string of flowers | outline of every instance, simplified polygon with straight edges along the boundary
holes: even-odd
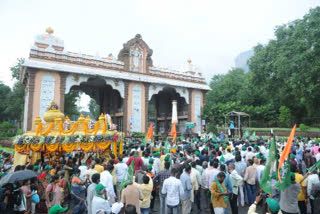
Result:
[[[17,145],[30,144],[36,145],[43,144],[51,144],[62,143],[66,144],[73,143],[77,143],[98,142],[117,141],[121,140],[121,136],[120,138],[118,133],[111,135],[95,135],[97,136],[91,135],[79,135],[63,136],[65,135],[59,136],[36,136],[20,135],[15,137],[13,141],[13,143]]]

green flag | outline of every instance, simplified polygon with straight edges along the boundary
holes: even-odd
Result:
[[[166,139],[164,147],[165,147],[164,153],[166,154],[170,152],[170,148],[171,146],[167,137]]]
[[[243,138],[246,138],[250,136],[250,132],[248,128],[243,135]]]
[[[267,193],[272,194],[272,180],[271,175],[276,171],[275,166],[277,158],[276,157],[276,145],[274,137],[273,140],[272,140],[269,152],[268,160],[266,164],[261,178],[260,187]]]
[[[251,136],[250,135],[250,140],[254,141],[256,138],[256,134],[254,130]]]
[[[183,141],[185,140],[185,138],[183,134],[180,136],[180,140]]]
[[[120,187],[120,191],[124,188],[129,184],[132,183],[134,174],[135,159],[134,157],[130,165],[129,166],[127,171],[121,182]]]
[[[142,140],[142,145],[144,145],[145,147],[146,143],[146,138],[145,136]]]
[[[278,184],[277,182],[276,186],[278,190],[282,190],[290,186],[291,182],[290,167],[290,160],[288,157],[285,163],[281,168],[280,170],[280,174],[282,182],[281,184],[278,180]]]

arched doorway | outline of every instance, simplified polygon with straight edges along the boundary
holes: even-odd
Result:
[[[90,96],[99,106],[100,112],[98,113],[109,114],[112,119],[112,123],[117,125],[119,131],[123,131],[123,99],[120,94],[118,90],[113,89],[112,85],[107,84],[105,80],[100,78],[88,78],[88,80],[79,84],[80,85],[75,85],[71,87],[71,91],[76,90],[81,91]]]
[[[177,132],[184,133],[185,131],[185,124],[188,119],[188,105],[185,100],[185,98],[181,97],[179,93],[177,93],[175,89],[171,87],[165,87],[157,94],[152,95],[151,99],[148,105],[148,112],[149,124],[153,123],[155,128],[155,132],[159,134],[167,135],[170,130],[172,121],[172,106],[173,101],[177,101],[177,109],[178,119],[177,128]]]

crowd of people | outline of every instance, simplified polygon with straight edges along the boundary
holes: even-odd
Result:
[[[205,138],[187,139],[168,144],[160,140],[145,145],[141,142],[126,144],[122,155],[115,156],[111,153],[109,158],[102,158],[96,153],[75,152],[61,155],[58,159],[43,158],[31,164],[13,166],[13,158],[11,154],[0,150],[0,160],[1,178],[14,171],[31,170],[36,173],[37,177],[3,185],[0,190],[0,213],[47,213],[52,214],[59,213],[94,214],[107,213],[146,214],[150,213],[171,214],[208,213],[223,214],[231,211],[234,214],[240,213],[240,207],[247,207],[246,212],[250,214],[256,213],[258,208],[263,213],[299,213],[303,214],[308,212],[308,203],[312,213],[320,213],[320,191],[319,170],[308,171],[320,158],[320,150],[319,143],[310,139],[304,139],[297,137],[294,141],[290,156],[291,186],[279,191],[276,186],[277,178],[276,174],[272,174],[272,194],[265,193],[260,187],[261,180],[269,154],[269,149],[272,139],[264,140],[260,138],[252,142],[247,139],[211,139]],[[129,177],[129,169],[132,161],[134,177],[123,187],[122,182]],[[284,148],[285,141],[277,140],[277,147],[280,154]]]

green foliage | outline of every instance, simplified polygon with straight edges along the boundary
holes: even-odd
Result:
[[[287,127],[292,125],[292,123],[305,123],[309,125],[315,121],[309,118],[320,118],[320,110],[318,107],[320,104],[320,62],[319,58],[320,52],[320,7],[313,9],[300,20],[296,20],[285,25],[278,26],[275,31],[275,38],[265,45],[258,44],[254,49],[254,54],[249,60],[249,72],[246,73],[240,69],[236,68],[232,69],[225,75],[215,75],[210,82],[210,86],[212,90],[207,93],[206,104],[203,109],[203,117],[208,121],[208,125],[213,124],[220,126],[224,124],[224,115],[231,111],[242,111],[251,114],[251,121],[261,121],[261,124],[253,124],[259,126],[279,126],[278,120]]]
[[[146,133],[138,132],[133,132],[131,136],[134,137],[138,138],[142,138],[146,136]]]
[[[1,123],[0,124],[0,140],[6,140],[11,138],[15,136],[17,131],[17,130],[16,126],[6,121]]]
[[[77,102],[79,98],[80,94],[80,92],[76,90],[72,90],[67,94],[65,96],[65,102],[64,111],[65,115],[70,117],[71,119],[76,118],[78,118],[80,114],[79,109],[77,105]]]
[[[305,132],[306,132],[310,130],[310,127],[302,123],[302,124],[299,125],[299,127],[300,131]]]
[[[95,120],[98,120],[100,113],[100,106],[97,104],[95,100],[91,98],[91,99],[88,106],[90,112],[93,116]]]
[[[281,106],[279,110],[280,114],[279,115],[279,120],[285,127],[289,127],[291,124],[291,112],[289,108],[285,106]]]
[[[320,117],[320,109],[318,108],[320,101],[318,98],[320,94],[320,75],[319,77],[320,65],[319,57],[320,49],[320,7],[313,9],[300,20],[296,20],[285,25],[278,26],[275,32],[275,39],[270,41],[266,46],[259,45],[254,48],[255,54],[249,61],[250,72],[253,74],[252,82],[265,98],[268,103],[272,103],[277,110],[282,106],[286,106],[290,109],[295,122],[299,122],[305,117]]]
[[[19,80],[20,75],[21,71],[21,65],[24,63],[25,59],[23,58],[18,58],[16,64],[11,67],[10,68],[10,69],[12,73],[12,78],[16,80]]]

